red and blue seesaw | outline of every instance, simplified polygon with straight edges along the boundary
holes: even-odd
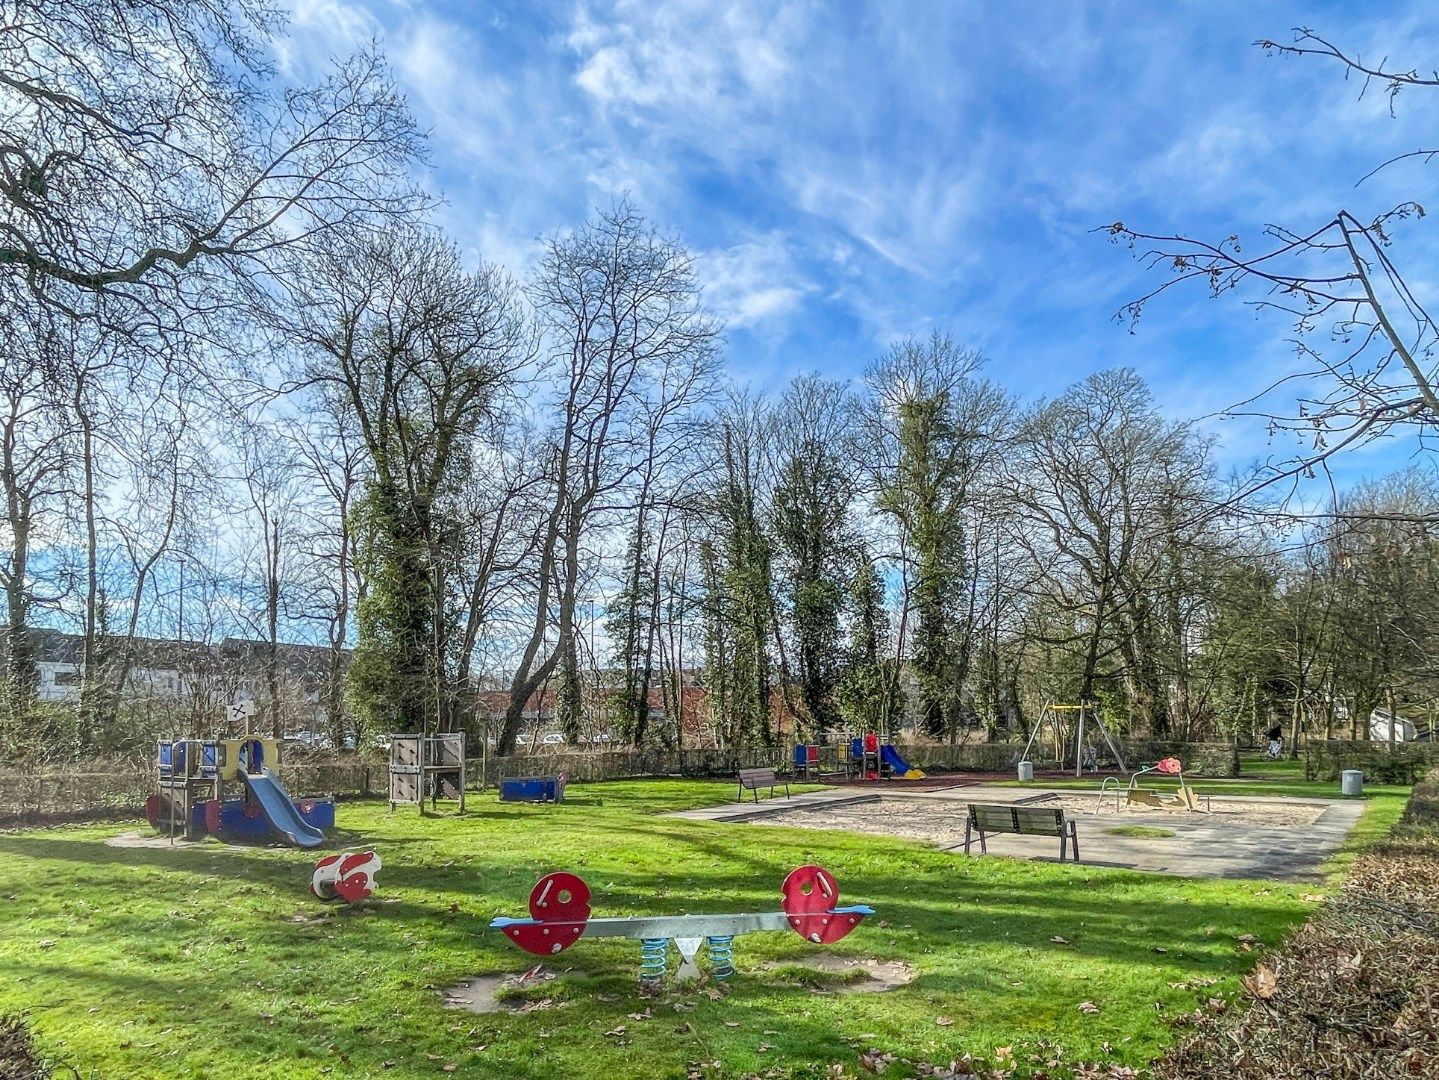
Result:
[[[733,938],[743,933],[791,929],[815,944],[830,944],[843,938],[875,910],[865,905],[838,907],[839,889],[830,872],[813,864],[794,869],[781,885],[783,911],[766,913],[590,918],[590,888],[575,874],[557,871],[540,879],[529,896],[530,919],[494,918],[489,927],[501,931],[519,948],[542,957],[560,953],[583,937],[613,937],[637,939],[641,942],[641,979],[652,982],[666,975],[668,943],[673,940],[683,960],[676,976],[681,979],[698,977],[699,971],[694,959],[702,945],[706,945],[711,977],[721,980],[733,974]]]

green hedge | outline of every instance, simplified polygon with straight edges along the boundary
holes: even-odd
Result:
[[[1439,746],[1432,743],[1401,743],[1390,749],[1387,743],[1374,741],[1318,740],[1308,743],[1305,752],[1305,775],[1308,780],[1335,781],[1343,770],[1360,769],[1368,781],[1383,783],[1416,784],[1439,760]]]

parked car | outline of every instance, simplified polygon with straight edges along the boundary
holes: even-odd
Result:
[[[566,739],[562,733],[549,733],[544,736],[541,741],[541,745],[551,746],[556,745],[562,745],[566,743]]]

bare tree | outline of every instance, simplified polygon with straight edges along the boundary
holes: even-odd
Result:
[[[1374,213],[1340,208],[1327,220],[1298,225],[1267,224],[1260,244],[1242,243],[1237,233],[1218,240],[1141,230],[1118,221],[1105,228],[1112,240],[1126,244],[1146,266],[1169,275],[1158,287],[1126,305],[1119,315],[1133,328],[1150,301],[1176,286],[1199,281],[1216,297],[1232,293],[1251,296],[1255,308],[1281,313],[1291,324],[1300,367],[1233,408],[1237,414],[1258,411],[1276,428],[1307,433],[1313,450],[1274,469],[1239,494],[1241,498],[1265,484],[1306,475],[1327,456],[1404,427],[1423,440],[1430,439],[1439,420],[1439,371],[1434,350],[1439,334],[1421,283],[1417,288],[1394,255],[1394,235],[1402,223],[1425,215],[1418,201],[1404,201]],[[1391,104],[1403,88],[1439,88],[1439,77],[1366,64],[1308,29],[1299,29],[1292,45],[1263,40],[1255,43],[1266,52],[1292,56],[1323,56],[1340,62],[1347,75],[1359,76],[1366,91],[1373,81],[1384,82]],[[1270,412],[1264,402],[1274,390],[1292,385],[1299,388],[1295,411]],[[1382,163],[1363,178],[1402,161],[1429,162],[1437,151],[1419,149]]]
[[[703,382],[680,374],[690,367],[711,368],[718,329],[701,308],[690,256],[679,243],[648,226],[634,208],[623,201],[571,235],[551,238],[530,290],[547,332],[550,365],[558,374],[557,419],[546,458],[552,499],[542,525],[532,615],[510,686],[510,700],[499,742],[500,753],[512,751],[520,731],[524,707],[574,644],[576,608],[582,576],[582,549],[587,532],[599,517],[633,506],[632,483],[644,470],[650,440],[647,420],[664,401],[685,401]]]
[[[313,572],[308,575],[311,600],[306,606],[310,618],[322,624],[329,653],[323,695],[332,746],[341,748],[351,734],[358,748],[362,732],[349,729],[344,690],[345,656],[351,645],[353,606],[361,593],[351,516],[362,487],[366,459],[364,447],[349,426],[328,411],[306,417],[307,422],[291,426],[287,439],[297,450],[305,472],[324,496],[311,500],[306,509],[307,523],[303,541]]]
[[[531,332],[510,281],[493,267],[467,272],[454,248],[434,233],[406,228],[316,257],[293,287],[294,305],[284,313],[289,332],[310,357],[305,379],[354,426],[369,458],[364,499],[356,514],[367,593],[359,608],[359,643],[350,675],[352,696],[371,720],[392,722],[405,730],[449,722],[455,612],[450,603],[459,538],[454,499],[470,469],[477,431],[489,422],[498,392],[531,357]]]
[[[1153,655],[1154,604],[1169,544],[1179,543],[1168,510],[1193,497],[1191,472],[1203,473],[1202,462],[1185,464],[1193,446],[1187,425],[1166,423],[1154,410],[1151,394],[1133,370],[1119,369],[1093,375],[1054,400],[1034,406],[1022,425],[1008,466],[1018,523],[1014,538],[1035,568],[1036,590],[1057,615],[1045,631],[1035,627],[1030,632],[1055,644],[1078,647],[1076,680],[1069,690],[1084,701],[1093,700],[1102,661],[1118,654],[1134,711],[1145,725],[1154,723],[1161,689]]]
[[[56,395],[52,369],[66,362],[75,345],[69,327],[39,311],[30,318],[11,321],[7,352],[0,360],[0,485],[8,543],[0,541],[0,585],[5,601],[4,652],[4,712],[13,734],[24,723],[37,689],[37,674],[30,637],[32,608],[38,603],[57,603],[61,596],[38,596],[31,563],[32,544],[53,545],[59,538],[59,524],[72,490],[77,438],[73,416]]]
[[[104,314],[133,328],[164,322],[174,329],[178,312],[203,313],[218,301],[210,287],[222,278],[245,278],[273,267],[272,257],[287,247],[323,245],[333,234],[382,217],[411,213],[422,203],[405,174],[421,140],[379,57],[370,52],[339,62],[328,76],[313,86],[283,86],[275,80],[266,40],[280,28],[280,10],[265,0],[108,0],[79,4],[61,0],[7,0],[0,9],[0,269],[26,283],[35,296],[75,311],[85,307],[85,294],[103,293],[126,302]]]

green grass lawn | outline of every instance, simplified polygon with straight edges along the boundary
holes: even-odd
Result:
[[[350,909],[320,906],[306,892],[313,856],[293,849],[203,845],[141,850],[105,846],[104,838],[135,826],[89,826],[0,834],[0,1012],[26,1010],[43,1047],[89,1077],[684,1077],[692,1064],[722,1062],[701,1076],[826,1077],[832,1063],[859,1075],[858,1053],[874,1048],[926,1063],[1013,1046],[1017,1058],[1145,1062],[1175,1037],[1165,1021],[1217,995],[1232,997],[1255,959],[1239,938],[1276,943],[1317,902],[1316,886],[1178,878],[1074,865],[962,857],[882,836],[676,821],[660,813],[733,799],[732,784],[634,782],[572,789],[603,798],[554,807],[504,804],[477,795],[466,818],[424,818],[377,803],[341,804],[337,846],[349,850],[373,846],[385,859],[375,899]],[[594,915],[778,909],[778,885],[790,868],[813,860],[833,871],[846,901],[872,904],[879,914],[829,951],[906,962],[918,972],[914,982],[884,994],[818,994],[787,968],[820,950],[791,933],[754,934],[735,941],[739,971],[727,996],[673,987],[651,1000],[637,992],[638,943],[584,940],[546,965],[561,975],[535,994],[552,1004],[523,1013],[476,1015],[444,1009],[437,990],[477,974],[521,972],[536,962],[486,927],[494,915],[523,916],[533,881],[551,869],[577,870],[592,887]],[[1350,848],[1383,834],[1402,808],[1401,794],[1371,790],[1367,812]],[[914,1075],[899,1062],[885,1076]]]

